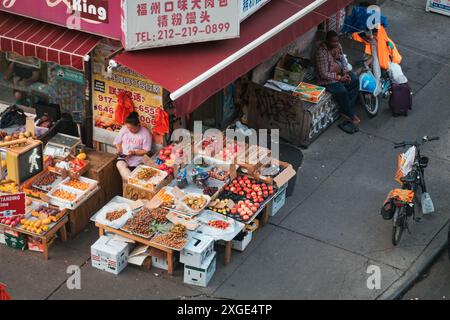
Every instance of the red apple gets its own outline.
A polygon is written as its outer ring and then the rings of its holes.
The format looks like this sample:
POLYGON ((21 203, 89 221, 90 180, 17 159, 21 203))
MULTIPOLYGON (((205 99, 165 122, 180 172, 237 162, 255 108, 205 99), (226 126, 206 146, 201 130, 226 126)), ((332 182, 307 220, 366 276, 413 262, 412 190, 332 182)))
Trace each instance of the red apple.
POLYGON ((247 215, 245 215, 241 218, 245 221, 247 221, 251 218, 247 215))

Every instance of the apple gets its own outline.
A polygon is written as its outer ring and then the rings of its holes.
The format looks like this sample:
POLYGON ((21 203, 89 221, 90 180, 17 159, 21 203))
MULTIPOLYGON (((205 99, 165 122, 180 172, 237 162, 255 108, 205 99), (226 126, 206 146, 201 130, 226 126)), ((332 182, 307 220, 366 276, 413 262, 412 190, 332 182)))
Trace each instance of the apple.
POLYGON ((247 215, 245 215, 241 218, 245 221, 247 221, 251 218, 247 215))
POLYGON ((253 206, 251 210, 253 213, 256 213, 258 209, 254 206, 253 206))
POLYGON ((237 209, 236 208, 232 208, 231 211, 232 214, 236 214, 237 213, 237 209))

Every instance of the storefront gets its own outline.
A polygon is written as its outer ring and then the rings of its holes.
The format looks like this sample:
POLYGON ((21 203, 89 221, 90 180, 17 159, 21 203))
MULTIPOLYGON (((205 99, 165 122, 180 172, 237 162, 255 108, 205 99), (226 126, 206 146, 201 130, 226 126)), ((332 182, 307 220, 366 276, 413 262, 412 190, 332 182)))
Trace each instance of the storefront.
MULTIPOLYGON (((37 248, 48 258, 48 246, 58 231, 62 240, 67 238, 67 226, 72 235, 80 232, 91 220, 98 229, 100 237, 91 248, 93 267, 117 274, 129 263, 144 265, 145 261, 172 274, 177 261, 184 264, 184 281, 189 284, 206 286, 214 273, 216 262, 215 244, 225 244, 225 264, 230 263, 232 248, 242 252, 251 240, 253 232, 265 224, 284 205, 288 184, 297 174, 291 164, 281 161, 265 146, 228 140, 222 135, 192 139, 193 133, 187 132, 188 138, 169 142, 168 135, 175 127, 188 127, 187 120, 200 105, 218 109, 207 116, 214 119, 209 126, 223 130, 236 115, 233 83, 344 7, 350 1, 294 0, 290 1, 263 1, 261 6, 247 14, 240 26, 240 37, 231 34, 228 40, 138 51, 124 51, 118 39, 108 39, 23 18, 17 25, 11 25, 19 18, 0 12, 10 24, 0 23, 0 51, 4 51, 5 100, 13 101, 14 91, 22 89, 28 98, 38 97, 49 104, 59 104, 62 110, 92 124, 93 144, 98 151, 85 151, 78 140, 61 136, 47 144, 45 151, 35 154, 33 147, 44 148, 39 141, 28 139, 6 141, 0 145, 9 160, 7 169, 9 181, 2 183, 2 192, 15 195, 22 190, 28 197, 18 196, 22 208, 18 212, 0 211, 0 240, 18 249, 37 248), (124 117, 132 110, 137 111, 142 125, 150 130, 161 150, 143 158, 143 163, 136 167, 122 185, 115 168, 116 156, 113 141, 124 124, 124 117), (12 172, 25 171, 30 160, 40 161, 36 171, 22 179, 16 179, 12 172), (35 83, 23 83, 22 73, 31 74, 35 83), (128 243, 107 237, 106 233, 128 238, 128 243), (70 153, 61 155, 61 146, 66 146, 70 153), (26 30, 36 30, 36 25, 41 32, 29 35, 26 30), (24 161, 14 161, 25 155, 24 161), (11 78, 7 70, 14 70, 11 78), (106 251, 115 253, 107 257, 106 251)), ((140 6, 142 17, 146 11, 140 6)))

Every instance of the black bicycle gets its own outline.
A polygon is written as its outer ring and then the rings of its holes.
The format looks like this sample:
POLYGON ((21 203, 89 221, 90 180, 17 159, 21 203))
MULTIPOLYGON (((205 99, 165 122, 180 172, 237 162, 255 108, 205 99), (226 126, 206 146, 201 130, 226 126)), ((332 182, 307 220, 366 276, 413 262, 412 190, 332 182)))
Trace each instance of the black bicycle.
POLYGON ((402 189, 414 191, 414 201, 409 203, 401 201, 394 200, 395 211, 394 212, 393 221, 392 242, 394 246, 398 245, 403 234, 404 230, 408 230, 408 233, 411 233, 409 227, 410 221, 413 217, 416 222, 415 209, 415 203, 421 203, 417 193, 420 190, 424 195, 427 191, 424 172, 424 169, 428 166, 429 158, 421 155, 421 151, 420 148, 427 142, 439 140, 439 137, 431 137, 425 136, 414 142, 408 142, 406 141, 395 144, 394 148, 416 147, 416 152, 414 162, 412 166, 412 170, 405 176, 400 179, 402 183, 402 189))

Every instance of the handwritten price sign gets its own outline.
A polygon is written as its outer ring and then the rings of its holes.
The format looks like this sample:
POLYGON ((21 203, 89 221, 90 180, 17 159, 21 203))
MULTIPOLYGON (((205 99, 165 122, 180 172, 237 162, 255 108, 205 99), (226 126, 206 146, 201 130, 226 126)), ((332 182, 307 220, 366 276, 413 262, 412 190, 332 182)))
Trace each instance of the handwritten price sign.
POLYGON ((149 0, 145 1, 139 0, 129 0, 125 6, 126 17, 125 48, 129 50, 133 50, 190 43, 225 39, 238 37, 240 30, 240 2, 235 0, 149 0))

